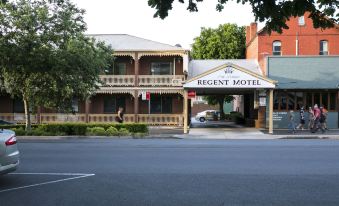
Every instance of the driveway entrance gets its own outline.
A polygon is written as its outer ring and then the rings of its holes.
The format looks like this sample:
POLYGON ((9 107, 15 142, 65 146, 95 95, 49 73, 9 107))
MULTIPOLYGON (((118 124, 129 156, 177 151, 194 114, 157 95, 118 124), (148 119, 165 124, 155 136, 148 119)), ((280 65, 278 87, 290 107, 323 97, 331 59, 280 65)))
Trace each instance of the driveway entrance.
MULTIPOLYGON (((196 92, 197 95, 240 95, 244 95, 244 111, 244 118, 249 117, 249 119, 261 121, 260 124, 266 126, 265 115, 266 117, 266 102, 268 102, 269 112, 268 118, 269 126, 269 133, 273 133, 273 91, 276 82, 265 77, 262 73, 257 63, 249 60, 244 61, 238 60, 223 60, 219 61, 211 60, 197 60, 191 62, 188 75, 188 79, 184 85, 184 133, 188 133, 189 119, 191 117, 190 112, 190 107, 191 105, 188 98, 188 92, 191 91, 196 92), (269 101, 266 100, 266 93, 269 97, 269 101), (256 116, 252 114, 256 112, 256 116)), ((200 124, 196 124, 196 126, 201 127, 207 126, 211 128, 230 127, 226 122, 210 122, 212 123, 200 124)), ((194 122, 192 126, 194 127, 194 122)))

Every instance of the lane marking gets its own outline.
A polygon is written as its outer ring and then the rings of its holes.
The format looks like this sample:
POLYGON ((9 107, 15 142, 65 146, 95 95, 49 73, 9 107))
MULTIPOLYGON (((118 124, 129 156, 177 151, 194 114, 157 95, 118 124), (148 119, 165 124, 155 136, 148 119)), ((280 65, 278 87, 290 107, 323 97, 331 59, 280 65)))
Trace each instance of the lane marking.
POLYGON ((28 188, 40 186, 50 184, 56 183, 63 182, 76 179, 84 178, 94 176, 95 174, 74 173, 11 173, 7 175, 49 175, 58 176, 56 175, 65 176, 75 176, 77 177, 72 177, 60 179, 58 180, 50 181, 34 184, 18 187, 1 190, 0 189, 0 193, 16 190, 28 188))

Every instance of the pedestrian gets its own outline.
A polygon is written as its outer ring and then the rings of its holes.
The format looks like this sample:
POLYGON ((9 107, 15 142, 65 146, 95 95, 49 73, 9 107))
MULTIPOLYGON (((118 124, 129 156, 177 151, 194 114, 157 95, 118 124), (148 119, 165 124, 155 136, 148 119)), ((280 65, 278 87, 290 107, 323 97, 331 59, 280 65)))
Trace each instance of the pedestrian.
POLYGON ((290 132, 294 134, 296 131, 296 129, 294 119, 295 119, 294 115, 294 111, 292 109, 289 113, 288 117, 289 119, 289 123, 288 127, 290 132))
POLYGON ((120 123, 123 123, 124 119, 123 115, 124 117, 124 111, 123 107, 119 107, 117 116, 116 117, 116 121, 120 123))
POLYGON ((325 131, 326 126, 325 125, 326 119, 326 115, 323 107, 320 107, 320 117, 319 121, 320 123, 320 127, 322 131, 323 134, 325 131))
POLYGON ((308 125, 308 129, 312 130, 314 125, 314 112, 312 108, 313 107, 309 107, 309 112, 308 110, 309 114, 309 119, 308 117, 309 120, 308 125))
POLYGON ((329 130, 327 126, 327 124, 328 110, 323 106, 325 105, 322 105, 324 116, 325 114, 325 119, 323 125, 325 127, 322 127, 326 130, 329 130))
POLYGON ((300 122, 298 126, 296 127, 299 129, 304 130, 305 120, 304 112, 304 108, 303 105, 300 109, 299 113, 300 117, 300 122))
POLYGON ((314 132, 318 131, 319 128, 321 128, 320 123, 321 112, 317 104, 315 104, 314 107, 313 112, 314 110, 314 125, 312 131, 312 133, 316 133, 314 132))

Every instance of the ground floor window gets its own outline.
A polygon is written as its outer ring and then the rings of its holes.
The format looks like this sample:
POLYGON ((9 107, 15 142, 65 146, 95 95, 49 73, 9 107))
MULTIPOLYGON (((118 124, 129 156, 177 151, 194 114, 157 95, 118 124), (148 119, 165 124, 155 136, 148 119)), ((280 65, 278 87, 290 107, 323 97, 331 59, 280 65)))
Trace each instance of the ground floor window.
POLYGON ((104 113, 117 113, 117 112, 120 106, 121 107, 125 109, 126 104, 125 97, 121 96, 115 96, 109 95, 104 97, 104 113))
POLYGON ((20 99, 14 99, 13 102, 13 113, 23 113, 25 112, 24 108, 24 104, 22 100, 20 99))
POLYGON ((167 114, 172 113, 172 97, 167 96, 155 95, 151 95, 150 108, 150 113, 153 114, 162 114, 160 113, 167 114))
POLYGON ((314 92, 302 91, 286 91, 276 90, 274 93, 274 110, 280 110, 284 111, 291 110, 300 110, 301 106, 304 106, 305 109, 308 109, 308 107, 312 107, 316 104, 318 104, 318 106, 324 106, 326 109, 334 111, 338 109, 337 106, 337 94, 334 90, 333 92, 329 91, 318 91, 314 92))

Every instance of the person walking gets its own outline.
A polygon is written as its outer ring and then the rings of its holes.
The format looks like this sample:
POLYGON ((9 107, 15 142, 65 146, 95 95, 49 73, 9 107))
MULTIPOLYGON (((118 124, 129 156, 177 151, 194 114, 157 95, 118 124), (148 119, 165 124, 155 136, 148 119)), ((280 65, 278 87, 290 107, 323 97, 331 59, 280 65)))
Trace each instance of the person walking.
POLYGON ((313 107, 309 107, 309 111, 308 109, 309 115, 309 119, 308 117, 309 120, 308 125, 308 129, 311 130, 313 129, 314 125, 314 112, 312 108, 313 107))
POLYGON ((123 107, 119 107, 118 112, 118 114, 116 118, 116 121, 120 123, 123 123, 124 119, 123 115, 124 117, 124 111, 123 107))
POLYGON ((322 131, 322 133, 325 133, 326 124, 325 121, 326 123, 326 118, 327 118, 323 107, 320 107, 320 117, 319 121, 320 123, 320 127, 322 131))
POLYGON ((329 130, 327 126, 327 124, 328 110, 323 106, 325 105, 322 105, 324 117, 325 117, 323 125, 323 127, 325 130, 329 130))
POLYGON ((315 104, 314 107, 313 112, 314 110, 314 125, 312 129, 312 133, 315 133, 320 127, 320 120, 321 112, 317 104, 315 104))
POLYGON ((300 109, 299 113, 300 117, 300 122, 298 126, 296 127, 299 129, 304 130, 305 120, 304 109, 303 105, 300 109))
POLYGON ((289 113, 288 117, 289 119, 289 123, 288 127, 290 132, 294 134, 296 131, 296 129, 294 119, 295 119, 294 115, 294 111, 292 109, 289 113))

